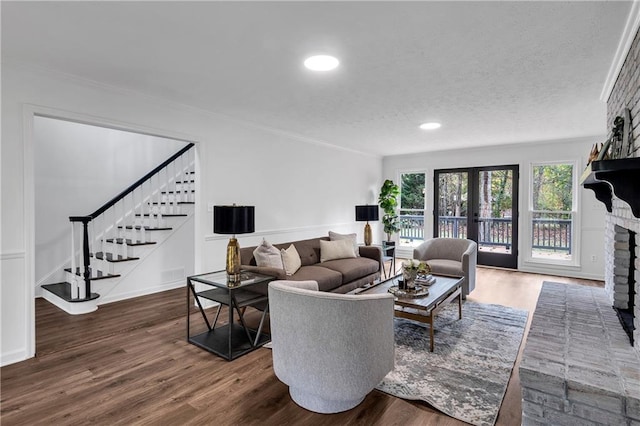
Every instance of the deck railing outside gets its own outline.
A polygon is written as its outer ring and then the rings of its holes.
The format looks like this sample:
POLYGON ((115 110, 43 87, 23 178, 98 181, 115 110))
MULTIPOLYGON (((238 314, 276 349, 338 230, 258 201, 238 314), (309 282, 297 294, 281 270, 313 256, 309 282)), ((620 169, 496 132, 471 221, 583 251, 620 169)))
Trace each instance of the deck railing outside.
MULTIPOLYGON (((533 218, 532 223, 532 249, 560 251, 571 254, 572 250, 571 243, 572 219, 552 218, 533 218)), ((502 246, 509 249, 512 244, 512 227, 511 218, 479 218, 478 241, 480 245, 493 246, 502 246)), ((400 239, 409 241, 424 240, 424 215, 408 210, 402 210, 399 216, 401 222, 400 239)), ((440 216, 438 224, 439 236, 453 238, 467 238, 467 218, 460 216, 440 216)))

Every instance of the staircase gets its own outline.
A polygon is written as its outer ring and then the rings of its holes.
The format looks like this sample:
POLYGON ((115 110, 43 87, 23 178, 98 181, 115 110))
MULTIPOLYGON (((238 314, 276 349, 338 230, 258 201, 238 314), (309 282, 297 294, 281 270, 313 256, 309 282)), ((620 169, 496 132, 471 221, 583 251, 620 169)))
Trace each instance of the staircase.
POLYGON ((99 298, 110 292, 148 256, 193 216, 195 200, 194 145, 189 144, 91 214, 84 216, 71 216, 71 241, 69 266, 65 270, 65 281, 41 286, 46 300, 71 314, 81 314, 95 311, 99 304, 99 298))

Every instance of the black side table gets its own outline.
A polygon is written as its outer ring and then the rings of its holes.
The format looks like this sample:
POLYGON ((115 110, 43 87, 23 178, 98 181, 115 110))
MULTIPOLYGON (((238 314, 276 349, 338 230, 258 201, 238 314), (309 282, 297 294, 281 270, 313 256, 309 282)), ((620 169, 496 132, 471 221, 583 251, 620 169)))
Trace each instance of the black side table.
POLYGON ((391 260, 389 269, 388 273, 383 263, 384 278, 386 279, 395 275, 396 267, 396 263, 395 248, 396 250, 395 242, 390 242, 394 244, 391 244, 387 241, 382 241, 382 250, 383 260, 386 264, 386 261, 391 260))
POLYGON ((225 270, 216 272, 187 277, 187 341, 224 358, 228 360, 232 360, 256 349, 270 341, 270 336, 262 331, 265 319, 268 312, 268 296, 257 292, 251 291, 251 287, 257 284, 270 282, 275 278, 251 272, 242 272, 240 283, 228 283, 225 270), (191 336, 190 309, 192 305, 192 295, 207 327, 207 331, 191 336), (258 306, 264 310, 257 330, 248 328, 243 317, 244 309, 248 306, 258 306), (213 321, 209 319, 200 300, 205 299, 219 303, 213 321), (222 305, 228 306, 229 314, 228 324, 216 327, 222 305), (196 284, 203 284, 209 288, 202 291, 196 291, 196 284), (234 310, 238 313, 240 324, 234 322, 234 310))

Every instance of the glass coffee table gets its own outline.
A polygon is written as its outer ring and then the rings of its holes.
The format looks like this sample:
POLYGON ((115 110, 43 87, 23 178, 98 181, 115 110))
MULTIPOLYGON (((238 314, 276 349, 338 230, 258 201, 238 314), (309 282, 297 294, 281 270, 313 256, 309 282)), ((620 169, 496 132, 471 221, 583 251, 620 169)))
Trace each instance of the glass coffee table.
MULTIPOLYGON (((462 318, 462 286, 463 278, 438 275, 433 275, 435 282, 428 287, 428 295, 420 297, 412 297, 396 296, 395 302, 394 313, 395 317, 403 318, 429 324, 430 352, 434 352, 434 321, 435 317, 442 308, 452 301, 457 300, 459 317, 462 318)), ((400 274, 391 278, 372 285, 358 294, 379 294, 389 292, 389 289, 398 285, 398 280, 403 276, 400 274)))

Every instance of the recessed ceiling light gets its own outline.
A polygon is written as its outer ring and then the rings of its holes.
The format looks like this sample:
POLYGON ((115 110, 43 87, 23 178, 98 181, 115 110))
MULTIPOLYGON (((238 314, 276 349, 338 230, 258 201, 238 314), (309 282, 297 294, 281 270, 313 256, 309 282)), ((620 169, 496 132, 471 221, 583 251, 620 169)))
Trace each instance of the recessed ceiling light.
POLYGON ((309 69, 315 71, 327 71, 335 69, 339 64, 338 59, 332 56, 326 55, 316 55, 308 58, 304 61, 304 65, 309 69))
POLYGON ((437 129, 441 127, 441 124, 437 122, 428 122, 420 125, 419 127, 424 130, 432 130, 437 129))

